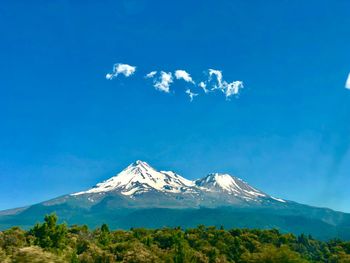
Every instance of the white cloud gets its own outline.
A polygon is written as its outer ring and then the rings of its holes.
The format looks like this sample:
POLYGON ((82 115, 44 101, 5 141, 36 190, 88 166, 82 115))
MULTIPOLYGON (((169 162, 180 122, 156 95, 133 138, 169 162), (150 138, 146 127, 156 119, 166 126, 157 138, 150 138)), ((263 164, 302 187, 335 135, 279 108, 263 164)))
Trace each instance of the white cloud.
POLYGON ((209 69, 209 80, 210 82, 213 78, 213 76, 215 76, 217 81, 217 84, 215 84, 213 89, 222 89, 222 81, 223 77, 222 75, 222 71, 219 70, 209 69))
POLYGON ((146 74, 145 78, 153 78, 157 73, 157 71, 151 71, 150 73, 146 74))
POLYGON ((207 84, 205 82, 201 81, 198 85, 201 89, 202 88, 205 93, 208 93, 209 91, 207 88, 207 84))
POLYGON ((176 69, 175 74, 176 79, 182 79, 187 82, 189 82, 193 84, 195 84, 192 78, 189 73, 184 70, 177 70, 176 69))
POLYGON ((113 74, 109 73, 106 74, 106 79, 112 80, 111 79, 113 78, 113 74))
POLYGON ((166 73, 168 72, 161 71, 160 73, 161 75, 159 79, 159 80, 154 82, 154 86, 157 90, 162 91, 168 93, 170 92, 170 85, 173 81, 172 73, 170 72, 166 73))
MULTIPOLYGON (((242 81, 238 80, 230 82, 227 82, 223 77, 222 71, 217 69, 208 69, 207 79, 199 81, 194 81, 191 76, 188 72, 184 70, 178 69, 173 72, 157 71, 151 71, 144 76, 145 79, 152 79, 153 85, 156 89, 163 92, 168 93, 170 92, 170 85, 174 82, 174 78, 178 80, 184 80, 185 82, 193 84, 195 89, 202 89, 205 94, 219 90, 225 95, 226 99, 239 94, 241 89, 244 88, 242 81)), ((132 66, 127 64, 118 63, 113 66, 113 72, 105 74, 106 79, 111 80, 115 78, 121 74, 127 77, 132 76, 136 71, 136 66, 132 66)), ((194 98, 200 94, 194 93, 192 90, 188 89, 184 92, 189 95, 191 102, 194 98)), ((345 85, 346 89, 350 89, 350 72, 345 85)))
POLYGON ((238 95, 240 90, 244 87, 242 81, 234 81, 230 83, 226 82, 228 81, 223 80, 223 76, 222 71, 213 69, 209 69, 209 80, 207 81, 212 82, 214 75, 216 79, 216 82, 210 90, 214 90, 218 89, 222 91, 225 95, 227 99, 228 98, 233 95, 238 95))
POLYGON ((106 79, 112 80, 112 79, 117 77, 119 74, 123 74, 126 77, 128 77, 134 74, 136 70, 136 68, 137 67, 126 64, 118 63, 113 66, 113 72, 111 73, 106 74, 106 79))
POLYGON ((347 80, 345 84, 345 88, 350 89, 350 72, 347 79, 347 80))
POLYGON ((191 103, 192 102, 194 97, 199 95, 195 93, 194 93, 189 89, 188 89, 184 92, 189 95, 190 99, 191 103))
POLYGON ((239 94, 239 90, 243 88, 243 82, 241 81, 234 81, 230 83, 228 83, 225 81, 224 80, 223 87, 224 85, 224 89, 223 91, 225 94, 226 98, 230 97, 230 96, 239 94))

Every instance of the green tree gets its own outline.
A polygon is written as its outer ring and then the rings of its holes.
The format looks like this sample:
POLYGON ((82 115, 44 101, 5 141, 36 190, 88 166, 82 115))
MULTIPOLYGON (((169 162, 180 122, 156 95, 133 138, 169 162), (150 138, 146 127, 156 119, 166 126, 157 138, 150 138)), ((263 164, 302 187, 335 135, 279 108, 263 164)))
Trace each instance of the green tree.
POLYGON ((99 232, 98 241, 101 245, 106 246, 110 244, 111 239, 109 227, 105 224, 102 224, 102 225, 99 232))
POLYGON ((308 261, 304 259, 296 252, 292 251, 286 246, 282 246, 278 248, 270 244, 268 245, 264 245, 258 252, 250 253, 249 252, 242 255, 242 261, 245 262, 250 263, 254 262, 269 263, 304 263, 308 262, 308 261))
POLYGON ((30 230, 30 234, 35 237, 35 244, 43 248, 47 249, 51 248, 56 249, 63 249, 67 241, 66 239, 67 235, 67 228, 65 224, 57 224, 58 217, 54 214, 49 214, 51 215, 46 215, 44 219, 44 223, 40 224, 36 224, 33 229, 30 230))

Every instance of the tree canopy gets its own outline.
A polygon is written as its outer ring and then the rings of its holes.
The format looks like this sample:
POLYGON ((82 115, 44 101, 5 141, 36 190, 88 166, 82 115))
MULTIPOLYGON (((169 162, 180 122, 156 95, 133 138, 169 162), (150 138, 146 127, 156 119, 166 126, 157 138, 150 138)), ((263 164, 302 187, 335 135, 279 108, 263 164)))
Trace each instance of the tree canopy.
POLYGON ((58 224, 58 217, 54 214, 45 216, 43 223, 38 223, 31 229, 26 231, 16 227, 0 232, 0 262, 67 262, 76 263, 81 262, 86 263, 99 262, 103 263, 122 262, 163 262, 174 263, 191 262, 195 263, 254 262, 291 262, 295 263, 310 262, 350 262, 350 242, 339 240, 331 240, 327 242, 316 240, 307 235, 296 236, 288 233, 281 233, 275 229, 268 230, 246 229, 233 229, 225 230, 201 225, 196 228, 189 229, 173 228, 150 229, 140 228, 133 228, 129 230, 119 230, 111 231, 105 223, 99 228, 90 231, 87 226, 74 225, 69 227, 65 224, 58 224))

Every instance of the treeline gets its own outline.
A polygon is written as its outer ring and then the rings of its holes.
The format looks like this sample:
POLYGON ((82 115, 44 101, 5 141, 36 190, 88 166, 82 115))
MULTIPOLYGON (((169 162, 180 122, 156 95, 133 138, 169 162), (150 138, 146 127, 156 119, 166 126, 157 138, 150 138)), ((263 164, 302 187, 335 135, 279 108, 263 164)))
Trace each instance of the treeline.
POLYGON ((135 228, 128 231, 121 230, 111 231, 105 224, 94 230, 89 230, 87 226, 74 225, 69 227, 65 224, 58 224, 56 215, 52 214, 45 217, 44 222, 36 225, 32 229, 25 231, 17 227, 0 232, 0 262, 69 262, 73 263, 82 262, 86 263, 95 262, 107 263, 112 262, 167 262, 171 263, 190 262, 206 262, 210 263, 241 262, 350 262, 350 242, 345 242, 338 240, 323 242, 306 235, 281 234, 276 230, 265 230, 235 229, 227 230, 211 227, 199 226, 193 229, 170 228, 154 229, 135 228))

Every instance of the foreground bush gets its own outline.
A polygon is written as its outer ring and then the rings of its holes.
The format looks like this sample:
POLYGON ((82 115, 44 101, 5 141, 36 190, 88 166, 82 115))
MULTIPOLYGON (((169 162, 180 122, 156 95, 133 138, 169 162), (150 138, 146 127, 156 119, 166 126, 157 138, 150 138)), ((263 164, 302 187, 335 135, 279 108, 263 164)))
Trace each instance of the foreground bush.
POLYGON ((192 262, 196 263, 253 262, 291 262, 295 263, 312 262, 350 262, 350 243, 339 240, 332 240, 328 242, 323 242, 306 235, 295 236, 291 234, 283 234, 276 230, 260 230, 238 229, 225 230, 212 227, 198 226, 197 228, 183 230, 179 228, 146 229, 139 228, 126 231, 122 230, 112 231, 104 224, 98 229, 90 230, 85 226, 72 226, 68 227, 64 224, 58 224, 56 215, 49 215, 44 218, 44 222, 36 225, 27 232, 17 227, 0 232, 0 263, 15 262, 67 262, 76 263, 80 262, 89 263, 99 262, 103 263, 116 262, 167 262, 171 263, 192 262))

